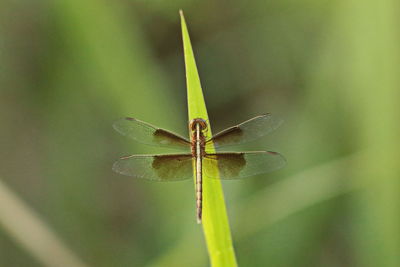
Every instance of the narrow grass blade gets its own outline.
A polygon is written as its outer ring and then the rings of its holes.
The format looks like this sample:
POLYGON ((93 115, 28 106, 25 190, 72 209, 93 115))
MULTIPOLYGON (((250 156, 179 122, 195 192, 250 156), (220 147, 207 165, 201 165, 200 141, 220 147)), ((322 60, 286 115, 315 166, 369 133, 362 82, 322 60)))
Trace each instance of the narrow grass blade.
MULTIPOLYGON (((237 266, 226 209, 224 199, 221 183, 218 179, 209 179, 204 175, 203 184, 203 229, 212 266, 216 267, 233 266, 237 266)), ((188 102, 189 120, 196 118, 202 118, 208 121, 208 117, 196 64, 186 24, 182 11, 180 11, 185 61, 187 89, 188 102)), ((219 170, 207 170, 208 173, 217 173, 219 170)), ((207 136, 211 136, 211 128, 208 127, 207 136)))
POLYGON ((0 179, 0 227, 19 245, 28 252, 37 260, 45 266, 62 267, 72 266, 79 267, 87 267, 70 249, 66 247, 56 234, 50 229, 48 225, 39 218, 36 213, 32 210, 5 184, 0 179))

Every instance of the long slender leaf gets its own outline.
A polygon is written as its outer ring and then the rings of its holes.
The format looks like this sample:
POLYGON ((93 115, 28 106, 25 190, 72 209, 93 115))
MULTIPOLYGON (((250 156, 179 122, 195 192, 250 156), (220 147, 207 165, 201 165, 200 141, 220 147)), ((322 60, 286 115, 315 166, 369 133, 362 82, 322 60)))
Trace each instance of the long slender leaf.
MULTIPOLYGON (((203 229, 205 236, 212 266, 237 266, 231 235, 221 183, 218 179, 209 179, 204 175, 203 188, 203 229)), ((184 53, 186 71, 187 91, 188 103, 189 119, 200 118, 208 120, 208 117, 196 64, 183 12, 180 11, 181 19, 184 53)), ((211 127, 208 127, 207 135, 211 137, 211 127)), ((218 170, 208 170, 209 173, 216 173, 218 170)))

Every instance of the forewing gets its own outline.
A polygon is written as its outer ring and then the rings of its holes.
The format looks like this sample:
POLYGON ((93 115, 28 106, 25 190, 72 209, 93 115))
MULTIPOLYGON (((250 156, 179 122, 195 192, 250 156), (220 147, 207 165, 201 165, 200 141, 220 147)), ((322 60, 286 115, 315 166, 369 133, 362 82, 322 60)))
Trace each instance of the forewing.
POLYGON ((274 119, 269 113, 264 115, 260 115, 244 122, 235 126, 226 129, 220 132, 215 135, 209 140, 206 142, 209 144, 213 143, 216 148, 225 146, 236 145, 252 141, 261 137, 273 131, 281 125, 283 121, 278 119, 274 119))
POLYGON ((167 147, 182 148, 189 148, 190 142, 186 139, 178 135, 163 129, 155 127, 145 122, 132 118, 126 118, 118 119, 113 125, 113 128, 120 133, 133 139, 138 142, 150 145, 163 146, 167 147))
MULTIPOLYGON (((285 158, 280 154, 276 152, 264 151, 258 151, 254 152, 228 152, 212 154, 208 154, 203 158, 204 166, 204 172, 207 172, 207 168, 217 168, 219 172, 219 178, 221 179, 238 179, 255 175, 274 171, 283 167, 286 163, 285 158)), ((218 178, 218 177, 210 177, 213 178, 218 178)))
POLYGON ((169 154, 165 155, 133 155, 121 158, 113 164, 113 170, 118 173, 129 176, 155 181, 161 181, 163 182, 184 180, 193 177, 192 160, 192 154, 169 154))

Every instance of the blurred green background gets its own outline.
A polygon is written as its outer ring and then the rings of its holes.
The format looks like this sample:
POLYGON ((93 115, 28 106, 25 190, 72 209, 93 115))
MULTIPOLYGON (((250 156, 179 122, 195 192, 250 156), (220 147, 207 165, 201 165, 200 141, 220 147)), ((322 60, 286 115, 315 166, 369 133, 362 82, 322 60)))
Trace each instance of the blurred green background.
POLYGON ((21 1, 2 0, 0 7, 0 266, 73 266, 71 258, 79 259, 88 266, 208 266, 207 252, 201 228, 196 221, 193 182, 155 183, 133 179, 113 173, 110 167, 119 156, 134 153, 173 152, 139 145, 113 131, 112 122, 120 117, 131 116, 187 136, 187 111, 183 57, 178 9, 184 10, 190 31, 212 127, 215 132, 259 114, 269 112, 285 120, 285 124, 273 134, 239 149, 267 149, 281 152, 289 160, 286 168, 277 172, 243 180, 223 183, 239 266, 400 266, 400 160, 399 2, 394 0, 302 1, 108 1, 98 0, 76 1, 21 1), (41 223, 45 231, 53 232, 62 248, 71 252, 64 255, 34 227, 41 223), (23 209, 9 199, 20 198, 34 217, 25 219, 23 209))

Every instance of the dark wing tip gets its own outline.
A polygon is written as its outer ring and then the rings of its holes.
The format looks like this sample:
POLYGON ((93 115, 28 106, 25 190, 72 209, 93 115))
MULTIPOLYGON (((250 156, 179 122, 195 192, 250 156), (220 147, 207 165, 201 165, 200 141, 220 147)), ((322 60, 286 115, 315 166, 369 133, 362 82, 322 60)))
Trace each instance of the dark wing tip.
POLYGON ((263 113, 261 114, 260 114, 256 116, 253 118, 251 119, 266 117, 270 117, 273 115, 270 113, 263 113))
POLYGON ((121 130, 121 126, 120 124, 124 121, 138 121, 134 118, 128 117, 122 117, 124 118, 120 118, 115 121, 114 122, 112 126, 116 131, 123 135, 125 135, 127 134, 122 131, 121 130))
POLYGON ((282 165, 277 169, 281 168, 287 164, 287 161, 285 157, 281 154, 277 152, 271 151, 267 151, 265 152, 271 155, 276 156, 282 159, 282 165))

